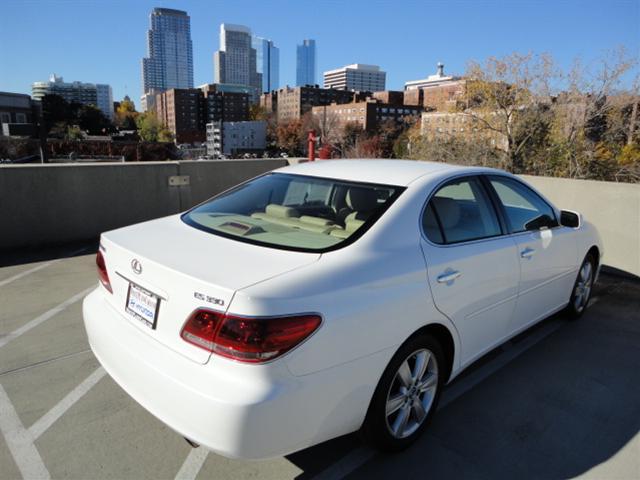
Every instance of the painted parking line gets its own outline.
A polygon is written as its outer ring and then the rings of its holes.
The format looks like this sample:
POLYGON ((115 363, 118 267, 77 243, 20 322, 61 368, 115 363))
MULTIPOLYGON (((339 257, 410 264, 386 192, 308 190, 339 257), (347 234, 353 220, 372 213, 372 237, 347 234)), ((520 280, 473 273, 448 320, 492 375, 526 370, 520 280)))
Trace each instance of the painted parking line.
POLYGON ((61 258, 55 260, 49 261, 17 274, 4 280, 0 281, 0 287, 7 285, 19 279, 43 269, 59 262, 63 260, 67 259, 85 251, 89 249, 89 247, 83 247, 83 248, 70 252, 69 254, 61 258))
POLYGON ((71 358, 89 353, 92 350, 88 349, 85 349, 80 351, 67 354, 60 355, 55 357, 40 361, 24 366, 19 367, 4 371, 0 371, 0 377, 25 371, 34 368, 45 365, 62 360, 71 358))
POLYGON ((56 315, 83 298, 96 287, 91 285, 91 287, 78 293, 56 306, 17 329, 10 333, 0 339, 0 348, 32 329, 36 327, 45 321, 56 315))
POLYGON ((105 376, 106 372, 101 366, 76 387, 51 409, 29 428, 29 432, 35 441, 54 423, 95 385, 105 376))
POLYGON ((4 280, 0 281, 0 288, 11 283, 32 273, 34 273, 47 267, 53 264, 58 262, 60 260, 54 260, 56 261, 47 262, 27 270, 8 278, 4 280))
POLYGON ((34 440, 29 431, 25 429, 18 415, 8 397, 2 385, 0 385, 0 429, 17 466, 24 479, 49 479, 50 475, 37 449, 34 444, 34 440))
MULTIPOLYGON (((484 365, 448 387, 444 390, 438 407, 438 411, 443 409, 521 355, 538 343, 556 331, 566 323, 560 319, 555 319, 520 342, 511 346, 502 353, 484 365)), ((369 461, 376 455, 377 451, 367 445, 357 448, 346 455, 341 459, 314 477, 314 480, 337 480, 345 477, 369 461)))
POLYGON ((191 450, 177 474, 175 478, 177 480, 194 480, 200 471, 209 453, 204 447, 199 447, 191 449, 191 450))

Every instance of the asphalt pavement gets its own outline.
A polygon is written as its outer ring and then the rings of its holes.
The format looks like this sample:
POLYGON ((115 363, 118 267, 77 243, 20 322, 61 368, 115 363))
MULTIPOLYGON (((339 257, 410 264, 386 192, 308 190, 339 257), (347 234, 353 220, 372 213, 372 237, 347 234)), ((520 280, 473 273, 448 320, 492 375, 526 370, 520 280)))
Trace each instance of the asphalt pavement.
POLYGON ((415 478, 446 479, 541 478, 640 479, 640 281, 603 274, 586 316, 574 323, 557 314, 482 358, 445 390, 438 413, 426 434, 407 451, 393 455, 382 455, 364 446, 356 435, 349 435, 288 456, 264 461, 229 460, 200 448, 191 448, 181 437, 141 408, 105 373, 89 349, 81 317, 81 300, 97 283, 94 260, 95 245, 80 244, 44 250, 0 253, 0 296, 0 478, 120 479, 211 478, 224 479, 249 478, 260 479, 317 478, 328 479, 415 478))

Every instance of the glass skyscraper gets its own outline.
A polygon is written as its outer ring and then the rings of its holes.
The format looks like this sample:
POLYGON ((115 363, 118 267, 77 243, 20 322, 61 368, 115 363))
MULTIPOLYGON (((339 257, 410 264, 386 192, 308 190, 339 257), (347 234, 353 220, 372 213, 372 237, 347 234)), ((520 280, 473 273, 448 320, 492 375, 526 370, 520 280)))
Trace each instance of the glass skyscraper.
POLYGON ((220 84, 233 84, 250 86, 253 90, 252 99, 256 102, 262 89, 262 74, 257 71, 257 54, 256 49, 252 47, 252 34, 249 28, 241 25, 221 24, 220 29, 220 49, 214 53, 214 82, 220 84))
POLYGON ((163 8, 154 8, 150 16, 150 28, 147 33, 147 57, 142 59, 143 94, 155 91, 161 91, 173 88, 193 88, 193 61, 192 44, 190 30, 190 18, 185 11, 163 8))
POLYGON ((315 85, 317 76, 316 57, 316 44, 314 39, 304 39, 302 45, 297 45, 297 57, 296 80, 296 86, 315 85))
POLYGON ((252 45, 256 52, 257 69, 258 73, 262 74, 262 92, 270 92, 279 88, 279 48, 276 47, 273 41, 259 37, 254 36, 252 40, 252 45))

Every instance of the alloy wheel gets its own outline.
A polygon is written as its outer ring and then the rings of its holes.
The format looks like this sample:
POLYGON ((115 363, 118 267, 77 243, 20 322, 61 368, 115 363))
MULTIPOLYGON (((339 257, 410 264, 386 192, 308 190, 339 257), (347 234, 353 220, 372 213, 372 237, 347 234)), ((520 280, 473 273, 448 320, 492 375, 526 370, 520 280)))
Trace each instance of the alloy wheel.
POLYGON ((592 264, 587 260, 582 266, 580 270, 574 291, 574 299, 573 303, 575 310, 579 313, 583 311, 587 305, 589 300, 592 286, 593 270, 592 264))
POLYGON ((391 384, 386 401, 386 424, 392 436, 396 438, 406 438, 416 431, 426 419, 435 399, 438 386, 438 366, 436 356, 429 349, 421 349, 413 352, 402 362, 391 384))

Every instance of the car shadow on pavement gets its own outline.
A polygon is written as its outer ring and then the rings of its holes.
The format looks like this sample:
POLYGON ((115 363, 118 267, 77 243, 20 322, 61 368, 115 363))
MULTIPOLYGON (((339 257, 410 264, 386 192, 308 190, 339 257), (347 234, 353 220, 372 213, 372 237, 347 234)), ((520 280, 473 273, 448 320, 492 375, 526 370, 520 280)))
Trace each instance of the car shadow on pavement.
MULTIPOLYGON (((637 456, 640 443, 640 282, 606 275, 594 291, 595 302, 582 319, 572 322, 560 317, 561 327, 469 391, 440 410, 423 436, 408 450, 394 455, 374 454, 352 471, 348 478, 520 478, 568 478, 584 474, 602 478, 612 477, 633 478, 640 474, 637 456), (615 465, 605 464, 615 456, 615 465)), ((289 460, 305 472, 297 478, 311 478, 361 445, 354 434, 287 456, 289 460)))

